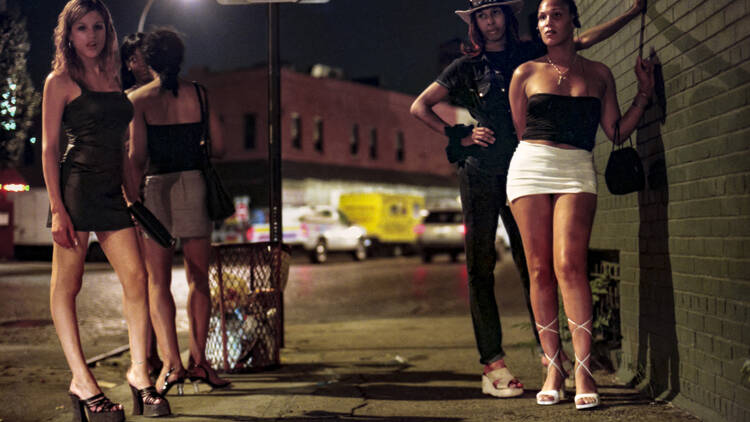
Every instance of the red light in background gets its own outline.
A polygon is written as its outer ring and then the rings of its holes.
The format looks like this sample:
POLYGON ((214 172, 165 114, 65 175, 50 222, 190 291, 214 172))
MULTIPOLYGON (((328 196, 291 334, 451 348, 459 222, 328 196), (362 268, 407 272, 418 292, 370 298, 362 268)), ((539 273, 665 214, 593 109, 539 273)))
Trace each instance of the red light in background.
POLYGON ((0 190, 2 190, 8 192, 21 192, 28 191, 30 190, 30 186, 25 184, 0 184, 0 190))
POLYGON ((465 224, 461 224, 458 228, 458 230, 461 234, 465 235, 466 231, 466 229, 465 224))
POLYGON ((415 234, 420 235, 424 233, 425 229, 425 225, 423 224, 418 224, 413 229, 415 234))

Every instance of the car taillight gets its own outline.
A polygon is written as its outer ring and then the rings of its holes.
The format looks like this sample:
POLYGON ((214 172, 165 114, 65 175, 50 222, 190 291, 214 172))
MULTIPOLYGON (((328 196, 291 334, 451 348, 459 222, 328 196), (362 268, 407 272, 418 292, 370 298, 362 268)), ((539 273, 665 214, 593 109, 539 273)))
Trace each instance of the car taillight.
POLYGON ((247 230, 245 234, 246 236, 246 241, 248 242, 252 242, 253 234, 253 228, 251 225, 247 230))
POLYGON ((461 234, 465 235, 466 231, 466 229, 465 224, 461 224, 458 228, 458 230, 461 234))
POLYGON ((424 233, 425 229, 425 225, 423 224, 418 224, 413 229, 415 234, 420 235, 424 233))

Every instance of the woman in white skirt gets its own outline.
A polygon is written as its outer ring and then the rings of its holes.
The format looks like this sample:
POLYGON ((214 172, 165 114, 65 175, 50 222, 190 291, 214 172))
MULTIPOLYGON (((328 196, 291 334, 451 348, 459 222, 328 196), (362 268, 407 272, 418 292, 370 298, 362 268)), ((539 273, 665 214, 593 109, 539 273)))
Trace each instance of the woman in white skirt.
POLYGON ((521 140, 511 161, 507 183, 507 193, 513 215, 518 223, 524 245, 531 281, 531 299, 541 342, 545 355, 550 362, 545 381, 536 403, 543 405, 555 404, 561 399, 566 372, 562 369, 558 323, 558 306, 557 287, 559 283, 576 356, 576 391, 575 404, 577 409, 596 407, 600 403, 590 368, 592 299, 586 271, 586 254, 596 206, 596 179, 591 154, 599 124, 612 141, 618 124, 621 138, 626 139, 637 126, 653 90, 653 72, 651 64, 638 57, 635 71, 639 85, 638 93, 631 107, 622 116, 618 104, 614 79, 608 67, 577 55, 574 45, 574 29, 580 26, 575 0, 544 0, 539 4, 537 29, 548 49, 548 55, 521 65, 514 73, 510 88, 510 99, 514 123, 521 140))

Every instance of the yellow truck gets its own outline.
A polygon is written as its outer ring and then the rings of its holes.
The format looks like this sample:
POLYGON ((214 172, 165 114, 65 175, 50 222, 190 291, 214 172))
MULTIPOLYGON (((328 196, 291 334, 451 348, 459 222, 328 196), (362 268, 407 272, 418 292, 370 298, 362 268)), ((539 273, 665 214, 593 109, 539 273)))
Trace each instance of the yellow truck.
POLYGON ((421 212, 424 207, 424 197, 419 195, 383 193, 348 193, 340 195, 339 202, 339 209, 353 222, 365 228, 373 250, 382 249, 396 255, 415 251, 416 243, 416 234, 414 229, 421 221, 421 212))

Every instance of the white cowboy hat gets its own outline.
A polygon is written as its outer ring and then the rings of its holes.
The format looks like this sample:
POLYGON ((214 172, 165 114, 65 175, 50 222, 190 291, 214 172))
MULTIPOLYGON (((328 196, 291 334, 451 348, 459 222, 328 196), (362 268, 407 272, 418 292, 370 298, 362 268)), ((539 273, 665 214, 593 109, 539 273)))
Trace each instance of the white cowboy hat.
POLYGON ((505 5, 510 6, 515 14, 519 14, 523 8, 523 0, 469 0, 471 8, 467 10, 456 10, 455 13, 469 25, 471 22, 471 15, 478 10, 489 7, 500 6, 505 5))

